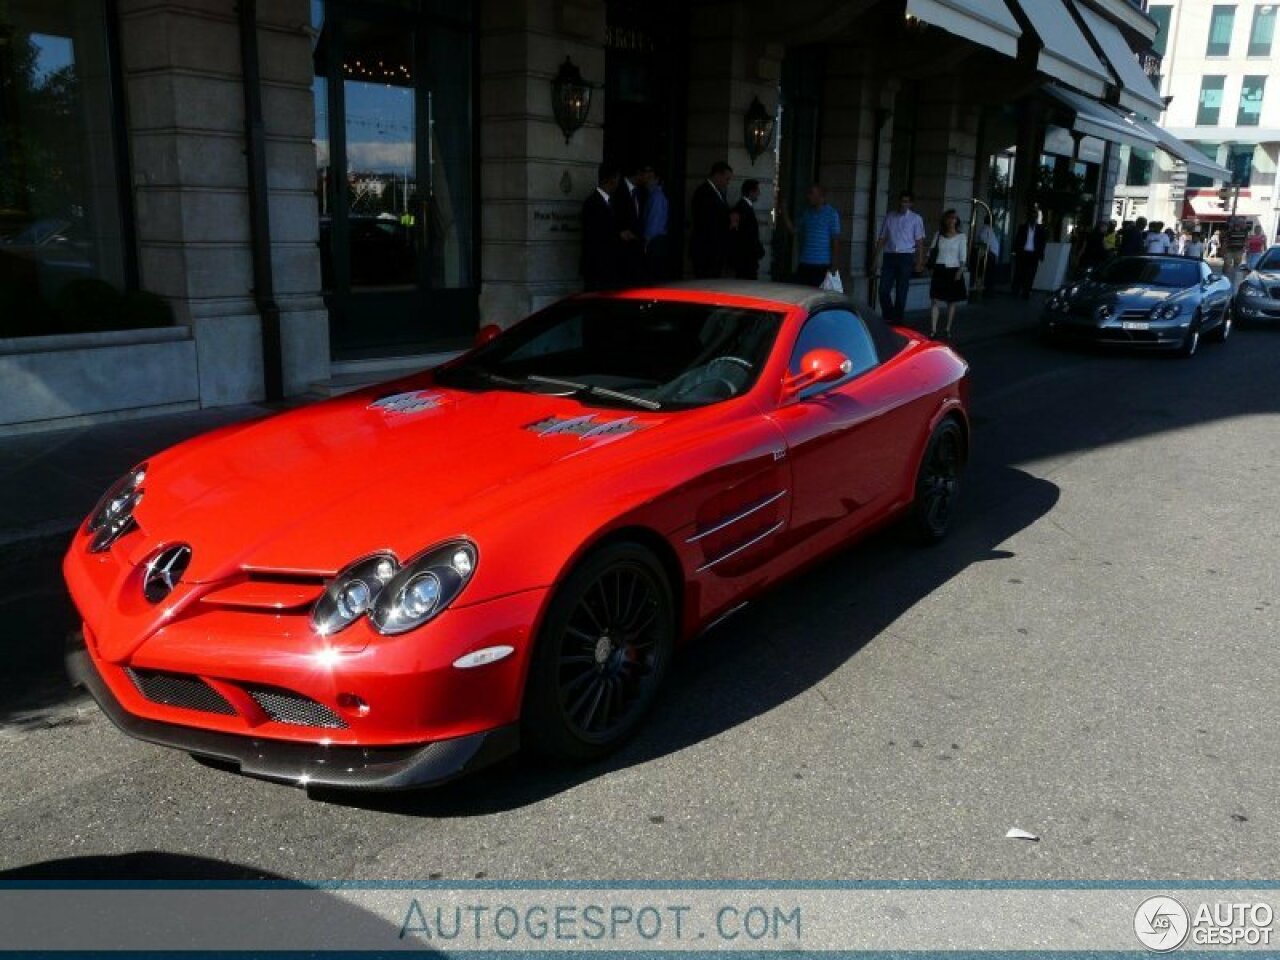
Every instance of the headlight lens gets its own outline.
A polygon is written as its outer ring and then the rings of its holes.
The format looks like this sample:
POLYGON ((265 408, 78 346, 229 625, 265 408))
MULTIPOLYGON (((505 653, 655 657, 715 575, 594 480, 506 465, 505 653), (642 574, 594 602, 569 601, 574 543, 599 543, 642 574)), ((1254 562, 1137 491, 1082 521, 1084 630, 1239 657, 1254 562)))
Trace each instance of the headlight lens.
POLYGON ((1241 294, 1246 297, 1266 297, 1267 293, 1260 287, 1249 283, 1241 284, 1241 294))
POLYGON ((468 541, 458 539, 432 548, 406 564, 375 600, 369 615, 373 626, 381 633, 391 635, 405 633, 428 622, 445 609, 463 590, 473 575, 477 560, 476 547, 468 541))
POLYGON ((1167 303, 1154 308, 1151 313, 1152 320, 1165 321, 1178 317, 1182 309, 1181 304, 1175 303, 1167 303))
POLYGON ((142 484, 146 476, 147 464, 143 463, 136 467, 113 485, 98 502, 86 523, 85 533, 92 537, 88 550, 93 553, 103 552, 134 526, 134 510, 143 497, 142 484))
POLYGON ((399 568, 396 558, 388 553, 379 553, 355 562, 340 572, 328 586, 312 610, 311 619, 314 629, 322 635, 327 636, 339 632, 368 612, 388 583, 393 580, 399 568))

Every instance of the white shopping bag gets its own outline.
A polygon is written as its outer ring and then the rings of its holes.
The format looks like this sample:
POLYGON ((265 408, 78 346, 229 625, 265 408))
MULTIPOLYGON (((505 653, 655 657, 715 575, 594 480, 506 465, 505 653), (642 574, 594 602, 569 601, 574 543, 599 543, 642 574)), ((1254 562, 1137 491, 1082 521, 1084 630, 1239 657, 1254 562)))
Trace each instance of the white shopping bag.
POLYGON ((838 272, 832 271, 827 273, 821 285, 820 289, 840 293, 844 293, 842 281, 838 272))

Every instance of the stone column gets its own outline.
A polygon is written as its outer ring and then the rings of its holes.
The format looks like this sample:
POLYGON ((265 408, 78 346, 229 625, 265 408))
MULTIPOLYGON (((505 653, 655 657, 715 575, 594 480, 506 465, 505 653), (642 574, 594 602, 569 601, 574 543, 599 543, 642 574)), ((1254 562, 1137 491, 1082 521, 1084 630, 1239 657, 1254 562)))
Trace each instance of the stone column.
MULTIPOLYGON (((690 11, 690 49, 686 160, 686 211, 694 190, 704 181, 712 164, 723 159, 735 170, 728 198, 731 205, 737 202, 742 181, 752 177, 760 182, 762 196, 755 209, 761 226, 761 242, 769 252, 773 226, 767 211, 773 210, 776 166, 772 149, 752 161, 744 141, 744 117, 754 97, 758 97, 769 115, 776 116, 783 49, 767 39, 752 35, 746 5, 740 1, 694 6, 690 11)), ((770 264, 768 252, 760 265, 760 277, 769 276, 770 264)))
POLYGON ((890 183, 893 134, 890 110, 897 87, 895 82, 875 79, 864 51, 851 47, 833 47, 828 54, 820 126, 821 134, 818 177, 825 188, 828 200, 842 213, 843 267, 853 295, 866 300, 870 293, 869 268, 875 240, 868 241, 868 226, 877 229, 890 201, 889 192, 897 185, 890 183), (877 156, 877 126, 880 130, 877 156))
POLYGON ((916 208, 925 219, 928 232, 932 235, 944 210, 954 207, 959 215, 962 230, 967 231, 971 213, 977 167, 979 107, 964 101, 959 94, 960 77, 928 84, 926 90, 949 90, 954 92, 935 98, 926 93, 921 99, 917 130, 915 176, 916 208))
POLYGON ((579 273, 581 204, 595 186, 597 166, 603 155, 604 90, 595 90, 587 123, 568 142, 554 120, 551 81, 568 55, 587 80, 600 85, 605 73, 605 5, 603 0, 481 0, 478 8, 481 36, 479 108, 482 216, 480 250, 482 273, 480 300, 481 323, 507 325, 582 287, 579 273))
MULTIPOLYGON (((208 406, 259 400, 264 392, 260 323, 253 297, 247 189, 242 78, 236 8, 233 0, 200 0, 181 4, 120 0, 121 26, 141 286, 169 298, 178 323, 190 326, 197 344, 201 404, 208 406)), ((321 300, 314 191, 313 116, 307 0, 263 0, 259 13, 264 111, 267 130, 273 265, 282 319, 287 390, 295 392, 328 375, 327 315, 321 300)))

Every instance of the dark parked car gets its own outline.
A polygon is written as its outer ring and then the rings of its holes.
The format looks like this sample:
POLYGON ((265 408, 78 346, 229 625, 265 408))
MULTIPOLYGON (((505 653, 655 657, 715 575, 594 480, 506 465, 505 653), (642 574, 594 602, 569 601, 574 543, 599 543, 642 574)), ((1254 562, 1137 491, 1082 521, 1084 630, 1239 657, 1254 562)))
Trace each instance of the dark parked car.
POLYGON ((1174 351, 1188 357, 1195 354, 1203 338, 1224 341, 1232 330, 1231 285, 1226 278, 1211 271, 1205 261, 1183 257, 1154 255, 1122 257, 1094 270, 1084 279, 1061 288, 1048 299, 1041 316, 1041 328, 1048 338, 1174 351))
POLYGON ((1241 283, 1234 297, 1234 313, 1242 322, 1263 321, 1280 321, 1280 244, 1266 251, 1256 266, 1241 283))

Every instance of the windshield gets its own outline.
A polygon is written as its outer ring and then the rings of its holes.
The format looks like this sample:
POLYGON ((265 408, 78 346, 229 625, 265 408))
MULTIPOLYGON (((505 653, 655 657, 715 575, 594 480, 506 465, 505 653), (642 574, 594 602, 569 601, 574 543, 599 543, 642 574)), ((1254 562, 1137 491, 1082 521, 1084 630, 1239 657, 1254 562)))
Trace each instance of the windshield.
POLYGON ((1265 253, 1254 269, 1261 270, 1280 271, 1280 247, 1273 247, 1265 253))
POLYGON ((588 299, 560 303, 526 320, 437 374, 437 383, 467 389, 503 389, 576 396, 591 404, 656 409, 682 409, 723 401, 746 392, 756 382, 782 323, 781 313, 658 300, 588 299))
POLYGON ((1121 285, 1140 284, 1162 287, 1184 288, 1197 285, 1200 281, 1199 261, 1193 260, 1183 260, 1176 258, 1160 258, 1126 257, 1115 261, 1102 269, 1097 276, 1098 280, 1104 283, 1121 285))

